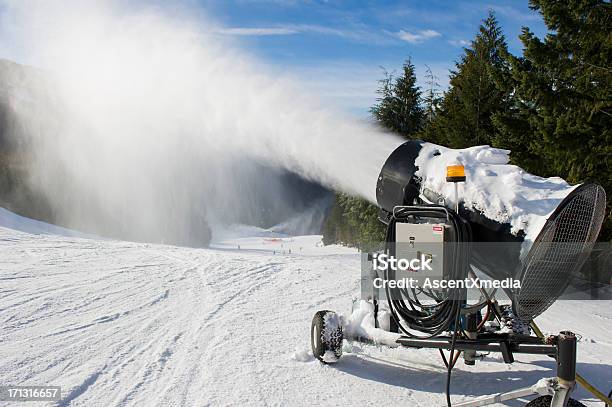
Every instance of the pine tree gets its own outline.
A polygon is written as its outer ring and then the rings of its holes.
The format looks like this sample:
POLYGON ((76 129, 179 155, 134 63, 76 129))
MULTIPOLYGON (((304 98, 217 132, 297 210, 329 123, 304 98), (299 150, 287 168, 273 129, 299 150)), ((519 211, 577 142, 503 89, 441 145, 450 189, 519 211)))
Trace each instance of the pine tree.
POLYGON ((445 94, 434 126, 435 130, 441 133, 438 138, 450 147, 459 148, 482 144, 491 144, 495 137, 496 129, 491 120, 492 113, 508 110, 512 97, 511 92, 506 85, 510 67, 506 57, 508 53, 505 38, 492 11, 479 27, 479 32, 469 47, 464 49, 464 54, 456 65, 456 70, 451 72, 449 89, 445 94))
POLYGON ((378 208, 374 205, 363 199, 341 193, 337 193, 331 210, 325 222, 323 230, 323 243, 327 244, 340 243, 364 249, 378 243, 383 241, 385 229, 383 224, 378 221, 378 208))
POLYGON ((426 70, 425 76, 427 88, 426 90, 424 100, 423 98, 425 113, 425 118, 427 123, 431 123, 436 116, 441 100, 440 84, 438 82, 439 78, 435 75, 433 73, 429 65, 425 64, 426 70))
POLYGON ((424 102, 425 116, 425 123, 422 131, 418 133, 418 138, 422 139, 422 140, 439 144, 445 144, 444 131, 440 129, 441 125, 438 116, 440 113, 441 105, 443 98, 438 81, 438 77, 434 75, 429 66, 425 64, 426 68, 426 75, 425 75, 427 87, 423 101, 424 102))
MULTIPOLYGON (((569 2, 561 2, 549 0, 532 0, 529 7, 540 12, 549 30, 544 40, 537 37, 525 27, 520 38, 524 46, 523 58, 510 58, 516 95, 515 104, 507 114, 496 114, 494 121, 501 133, 515 144, 522 155, 520 164, 528 170, 543 175, 558 175, 573 183, 591 179, 598 180, 606 189, 608 197, 608 215, 611 209, 612 185, 612 72, 610 65, 612 54, 612 7, 609 2, 594 0, 580 0, 569 2)), ((612 237, 612 218, 608 217, 601 238, 609 241, 612 237)))
POLYGON ((404 62, 401 75, 396 77, 385 71, 384 78, 380 81, 380 86, 377 92, 380 96, 377 100, 377 104, 370 109, 373 116, 379 123, 390 130, 395 132, 406 138, 412 136, 422 128, 425 116, 425 113, 421 104, 421 93, 420 89, 416 84, 415 68, 410 59, 404 62))

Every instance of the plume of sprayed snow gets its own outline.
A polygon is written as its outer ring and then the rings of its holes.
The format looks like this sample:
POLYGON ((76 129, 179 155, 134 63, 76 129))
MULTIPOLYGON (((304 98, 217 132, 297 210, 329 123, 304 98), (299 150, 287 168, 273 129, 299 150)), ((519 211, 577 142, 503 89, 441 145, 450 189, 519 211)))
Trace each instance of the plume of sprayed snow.
POLYGON ((311 206, 296 216, 289 218, 288 220, 269 228, 269 231, 291 235, 307 235, 313 230, 321 230, 327 213, 326 213, 331 204, 329 197, 324 197, 312 203, 311 206))
MULTIPOLYGON (((73 225, 98 216, 97 232, 103 229, 108 218, 119 219, 123 227, 161 236, 174 232, 160 229, 185 229, 194 224, 194 217, 205 216, 205 206, 237 199, 225 192, 230 183, 233 190, 248 189, 251 180, 259 175, 247 165, 250 160, 294 172, 308 179, 375 201, 376 177, 387 156, 402 141, 369 124, 346 117, 318 103, 316 99, 277 72, 258 63, 225 38, 214 34, 218 29, 200 13, 121 4, 117 1, 4 1, 0 5, 2 11, 0 49, 50 73, 50 103, 35 109, 22 109, 20 119, 33 136, 39 162, 34 175, 35 184, 49 196, 60 216, 73 225), (161 218, 169 220, 163 227, 159 226, 161 218), (92 205, 98 208, 96 214, 91 213, 92 205)), ((242 205, 248 204, 248 196, 245 192, 242 205)), ((276 193, 272 185, 268 193, 276 193)))

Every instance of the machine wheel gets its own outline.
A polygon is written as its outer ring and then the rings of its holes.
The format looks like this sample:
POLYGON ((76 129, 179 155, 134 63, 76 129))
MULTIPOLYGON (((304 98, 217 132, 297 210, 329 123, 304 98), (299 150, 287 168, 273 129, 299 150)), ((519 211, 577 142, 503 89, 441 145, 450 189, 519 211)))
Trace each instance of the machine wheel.
MULTIPOLYGON (((545 396, 540 396, 526 404, 526 407, 550 407, 551 402, 553 396, 547 395, 545 396)), ((575 400, 570 398, 568 404, 567 402, 567 407, 585 407, 585 405, 575 400)))
POLYGON ((342 349, 343 333, 340 318, 335 312, 324 310, 316 313, 312 321, 311 330, 311 343, 313 355, 324 364, 334 363, 338 361, 342 354, 342 349))

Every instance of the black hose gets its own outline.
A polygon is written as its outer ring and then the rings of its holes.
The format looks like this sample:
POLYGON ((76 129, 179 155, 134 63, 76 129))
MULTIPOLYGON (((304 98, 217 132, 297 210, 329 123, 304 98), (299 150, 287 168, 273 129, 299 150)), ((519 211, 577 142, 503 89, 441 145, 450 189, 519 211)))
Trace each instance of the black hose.
MULTIPOLYGON (((465 288, 455 288, 447 290, 443 299, 433 293, 420 292, 436 300, 435 304, 429 305, 419 303, 416 290, 412 288, 411 293, 404 289, 395 289, 392 294, 390 287, 385 286, 386 293, 392 318, 403 333, 410 337, 424 339, 435 337, 448 330, 453 323, 456 315, 460 311, 465 294, 465 288), (426 336, 416 335, 404 327, 428 334, 426 336)), ((471 231, 468 223, 464 221, 455 213, 442 206, 433 205, 425 207, 403 207, 395 211, 388 225, 386 240, 390 245, 387 249, 393 252, 395 240, 395 226, 397 222, 415 222, 421 218, 436 219, 451 226, 454 241, 461 244, 449 246, 454 252, 452 258, 453 262, 447 279, 462 280, 467 277, 469 262, 469 247, 466 243, 471 241, 471 231)), ((388 268, 385 272, 385 279, 389 279, 388 268)))
MULTIPOLYGON (((455 328, 453 331, 451 342, 450 351, 451 359, 454 353, 458 331, 458 327, 460 323, 460 313, 461 315, 460 309, 456 312, 455 321, 455 328)), ((445 390, 446 395, 447 407, 452 407, 450 396, 450 387, 451 377, 453 365, 449 363, 447 367, 446 389, 445 390)))

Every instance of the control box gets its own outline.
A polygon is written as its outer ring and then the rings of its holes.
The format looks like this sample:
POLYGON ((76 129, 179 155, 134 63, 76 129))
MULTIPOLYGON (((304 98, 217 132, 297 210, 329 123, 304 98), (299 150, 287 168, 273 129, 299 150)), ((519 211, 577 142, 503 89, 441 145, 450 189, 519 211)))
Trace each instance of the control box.
POLYGON ((430 273, 440 276, 444 274, 444 248, 445 236, 448 232, 448 226, 443 224, 435 223, 396 223, 396 258, 415 259, 423 260, 430 259, 429 264, 432 270, 430 273))

